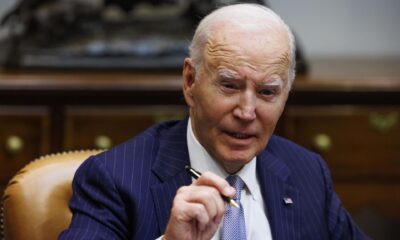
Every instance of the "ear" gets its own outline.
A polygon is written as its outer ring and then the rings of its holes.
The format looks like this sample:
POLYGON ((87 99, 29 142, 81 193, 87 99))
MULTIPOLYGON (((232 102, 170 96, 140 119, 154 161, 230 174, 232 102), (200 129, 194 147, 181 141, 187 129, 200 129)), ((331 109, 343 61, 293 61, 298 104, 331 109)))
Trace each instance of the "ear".
POLYGON ((192 60, 189 57, 184 60, 183 71, 182 76, 183 74, 183 92, 185 99, 185 100, 189 107, 193 107, 194 103, 193 94, 193 90, 195 85, 195 81, 196 73, 194 68, 192 64, 192 60))

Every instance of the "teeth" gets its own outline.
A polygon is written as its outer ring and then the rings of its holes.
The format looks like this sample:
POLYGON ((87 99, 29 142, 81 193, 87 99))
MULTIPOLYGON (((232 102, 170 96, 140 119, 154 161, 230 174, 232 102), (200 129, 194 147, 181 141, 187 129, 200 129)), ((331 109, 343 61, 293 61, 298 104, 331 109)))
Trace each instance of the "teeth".
POLYGON ((243 134, 234 134, 234 137, 241 139, 244 139, 249 137, 249 135, 243 134))
POLYGON ((253 135, 239 133, 231 132, 226 131, 226 133, 235 138, 240 139, 245 139, 253 137, 251 136, 253 135))

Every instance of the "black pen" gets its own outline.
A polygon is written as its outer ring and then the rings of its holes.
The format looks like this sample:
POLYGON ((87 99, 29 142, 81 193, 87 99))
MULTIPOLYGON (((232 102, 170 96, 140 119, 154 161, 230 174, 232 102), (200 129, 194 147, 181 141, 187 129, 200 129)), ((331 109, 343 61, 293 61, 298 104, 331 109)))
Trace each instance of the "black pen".
MULTIPOLYGON (((187 171, 193 178, 198 179, 201 175, 202 174, 189 166, 187 165, 186 164, 185 168, 187 171)), ((222 195, 220 196, 228 203, 232 206, 237 207, 235 208, 239 208, 239 205, 232 199, 226 196, 222 195)))

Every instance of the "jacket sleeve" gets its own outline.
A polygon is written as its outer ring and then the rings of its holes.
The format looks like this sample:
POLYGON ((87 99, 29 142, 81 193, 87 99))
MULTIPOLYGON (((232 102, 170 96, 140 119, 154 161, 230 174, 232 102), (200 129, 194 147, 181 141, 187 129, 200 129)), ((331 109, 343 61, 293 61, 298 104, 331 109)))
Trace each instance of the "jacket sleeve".
POLYGON ((336 240, 360 240, 369 239, 356 224, 347 211, 342 205, 340 200, 338 196, 335 192, 333 188, 333 184, 332 180, 331 175, 325 162, 320 156, 319 158, 322 169, 325 182, 326 191, 327 211, 328 225, 330 233, 331 239, 336 240))
POLYGON ((73 214, 72 220, 70 226, 60 234, 59 239, 72 239, 77 240, 100 239, 108 240, 115 239, 128 239, 128 234, 127 225, 128 219, 123 202, 112 178, 101 160, 95 157, 91 157, 82 164, 78 169, 75 175, 72 186, 73 192, 69 206, 73 214))

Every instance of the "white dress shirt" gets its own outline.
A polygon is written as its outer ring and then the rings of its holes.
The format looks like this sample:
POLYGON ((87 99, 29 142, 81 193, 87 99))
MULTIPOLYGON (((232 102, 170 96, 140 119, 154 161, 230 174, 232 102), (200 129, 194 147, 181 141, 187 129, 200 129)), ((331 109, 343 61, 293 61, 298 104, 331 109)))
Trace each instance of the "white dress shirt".
MULTIPOLYGON (((236 174, 241 177, 245 184, 244 190, 241 193, 241 203, 244 211, 246 230, 246 236, 248 240, 267 240, 272 239, 269 223, 267 217, 259 183, 256 174, 256 157, 255 157, 236 174)), ((204 172, 209 171, 214 173, 221 177, 226 178, 229 174, 225 172, 223 168, 214 160, 212 158, 196 138, 192 130, 191 121, 189 117, 187 132, 187 138, 188 148, 191 166, 192 167, 200 172, 204 172)), ((214 236, 213 236, 212 240, 220 240, 220 230, 223 223, 222 222, 214 236)))

